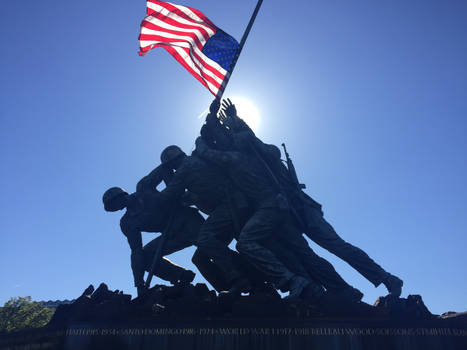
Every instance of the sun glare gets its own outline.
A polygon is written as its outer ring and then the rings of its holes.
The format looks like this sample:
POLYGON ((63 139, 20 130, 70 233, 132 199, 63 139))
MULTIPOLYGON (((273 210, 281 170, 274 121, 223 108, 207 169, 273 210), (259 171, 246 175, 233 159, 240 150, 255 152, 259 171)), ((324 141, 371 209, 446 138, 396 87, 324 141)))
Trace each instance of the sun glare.
POLYGON ((260 124, 260 116, 259 111, 252 101, 246 98, 237 96, 230 99, 235 106, 237 111, 238 116, 244 120, 252 130, 256 133, 260 124))

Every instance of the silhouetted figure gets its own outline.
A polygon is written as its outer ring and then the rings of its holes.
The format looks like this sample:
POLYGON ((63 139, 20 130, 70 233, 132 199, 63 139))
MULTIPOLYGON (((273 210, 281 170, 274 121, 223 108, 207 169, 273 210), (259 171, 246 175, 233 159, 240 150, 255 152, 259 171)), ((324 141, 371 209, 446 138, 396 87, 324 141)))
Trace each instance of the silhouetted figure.
POLYGON ((224 122, 232 131, 246 135, 242 141, 236 141, 238 145, 244 147, 248 144, 256 149, 270 167, 277 180, 277 184, 286 196, 289 202, 303 222, 302 227, 305 234, 313 241, 350 264, 354 268, 377 287, 383 282, 389 293, 400 297, 403 281, 385 270, 373 260, 362 250, 345 241, 338 235, 330 224, 324 219, 320 204, 315 201, 294 184, 290 177, 290 171, 283 164, 280 159, 280 152, 277 147, 265 144, 255 136, 252 130, 237 116, 235 108, 230 101, 224 103, 225 111, 222 116, 224 122), (248 138, 248 143, 244 140, 248 138))
MULTIPOLYGON (((138 296, 144 291, 144 271, 149 271, 158 247, 162 242, 161 235, 143 247, 141 232, 162 232, 166 226, 170 213, 170 208, 159 197, 158 193, 150 194, 137 192, 130 195, 119 187, 113 187, 106 192, 103 199, 106 211, 116 211, 126 208, 127 210, 120 222, 120 226, 123 233, 127 238, 131 249, 131 264, 133 272, 135 286, 138 290, 138 296)), ((196 241, 199 228, 204 220, 193 208, 177 208, 177 217, 174 221, 173 231, 165 245, 161 255, 167 255, 190 246, 196 241)), ((196 274, 173 263, 166 258, 162 258, 158 263, 155 275, 174 284, 178 282, 191 282, 196 274)))
MULTIPOLYGON (((103 197, 104 207, 106 211, 117 211, 126 208, 126 212, 121 219, 120 224, 123 234, 127 237, 131 250, 131 264, 133 272, 135 286, 138 290, 138 296, 144 292, 144 271, 149 271, 159 246, 163 243, 162 236, 157 237, 143 247, 141 232, 161 232, 168 235, 162 250, 162 256, 168 255, 193 245, 197 242, 199 230, 205 219, 193 208, 180 206, 177 202, 168 203, 162 199, 160 194, 155 187, 165 178, 170 178, 170 172, 165 166, 159 166, 138 183, 137 192, 130 194, 118 187, 113 187, 106 191, 103 197), (175 215, 169 232, 162 232, 167 226, 170 215, 175 215)), ((188 283, 193 280, 195 273, 173 263, 166 258, 161 258, 157 263, 154 274, 158 277, 172 283, 188 283)), ((222 276, 212 271, 213 263, 199 253, 193 261, 205 278, 214 285, 221 283, 222 276)))
MULTIPOLYGON (((285 220, 289 215, 286 201, 270 183, 261 164, 255 156, 240 152, 230 151, 220 151, 208 148, 202 138, 197 138, 197 152, 210 161, 219 164, 225 171, 236 187, 241 189, 250 205, 251 213, 242 227, 237 237, 237 250, 251 262, 277 287, 285 291, 290 290, 290 298, 298 297, 306 287, 308 297, 318 299, 324 291, 320 285, 324 286, 335 295, 351 301, 359 301, 363 295, 357 290, 348 285, 337 273, 331 264, 314 253, 295 226, 292 220, 285 220)), ((214 233, 207 232, 206 237, 211 237, 214 233)), ((205 236, 200 232, 200 241, 205 236)))
POLYGON ((235 232, 234 223, 232 219, 232 209, 228 200, 229 195, 226 191, 231 185, 229 181, 218 168, 197 156, 196 152, 188 157, 178 146, 168 146, 161 154, 162 162, 168 167, 176 171, 171 181, 161 193, 162 197, 169 201, 177 200, 185 196, 185 200, 197 207, 209 216, 200 229, 198 240, 196 244, 198 248, 194 255, 203 254, 209 257, 220 269, 225 277, 228 286, 241 284, 246 289, 248 282, 235 261, 237 253, 227 247, 232 240, 235 232), (206 238, 206 232, 212 233, 208 244, 206 238))

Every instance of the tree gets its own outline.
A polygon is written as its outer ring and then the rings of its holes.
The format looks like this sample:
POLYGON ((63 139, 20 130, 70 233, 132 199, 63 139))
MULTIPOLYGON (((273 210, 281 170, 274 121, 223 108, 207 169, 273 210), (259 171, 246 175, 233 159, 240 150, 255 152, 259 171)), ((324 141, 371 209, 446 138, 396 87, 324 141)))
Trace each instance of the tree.
POLYGON ((32 302, 30 296, 26 297, 15 297, 8 300, 0 310, 0 332, 8 332, 31 328, 41 327, 47 324, 50 320, 55 310, 53 309, 45 307, 39 302, 32 302))

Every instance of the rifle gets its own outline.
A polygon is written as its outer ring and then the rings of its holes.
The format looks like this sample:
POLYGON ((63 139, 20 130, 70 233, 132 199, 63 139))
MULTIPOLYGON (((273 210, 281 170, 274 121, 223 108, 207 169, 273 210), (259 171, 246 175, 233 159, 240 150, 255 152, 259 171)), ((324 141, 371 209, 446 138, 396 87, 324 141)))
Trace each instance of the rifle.
POLYGON ((304 201, 307 202, 309 206, 310 205, 317 209, 321 211, 321 205, 308 195, 304 192, 301 190, 306 188, 306 184, 300 184, 297 176, 295 168, 286 148, 285 143, 282 143, 282 144, 286 158, 286 160, 289 176, 294 186, 296 186, 297 190, 303 195, 302 200, 302 204, 304 201))
POLYGON ((285 143, 282 143, 282 147, 283 147, 286 158, 286 160, 289 176, 292 182, 297 188, 299 190, 305 189, 307 185, 303 184, 300 184, 297 176, 295 168, 291 159, 287 151, 285 143))
MULTIPOLYGON (((280 182, 277 177, 274 173, 271 168, 259 152, 253 143, 250 143, 250 147, 257 158, 261 164, 262 164, 273 183, 276 187, 282 193, 284 193, 284 189, 282 187, 280 182)), ((304 230, 306 226, 305 223, 303 219, 296 209, 292 206, 289 207, 289 208, 293 218, 295 219, 299 226, 304 230)), ((298 179, 297 182, 298 184, 298 179)))

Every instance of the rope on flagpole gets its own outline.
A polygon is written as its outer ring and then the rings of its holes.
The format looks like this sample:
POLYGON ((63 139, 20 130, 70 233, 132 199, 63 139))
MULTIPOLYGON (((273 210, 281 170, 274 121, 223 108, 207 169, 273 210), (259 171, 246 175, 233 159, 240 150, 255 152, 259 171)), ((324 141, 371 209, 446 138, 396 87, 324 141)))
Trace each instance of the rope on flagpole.
POLYGON ((228 71, 216 96, 216 99, 221 100, 222 97, 231 75, 239 57, 245 43, 251 29, 262 4, 263 0, 258 0, 257 4, 252 15, 243 35, 239 44, 239 46, 230 67, 228 71))

